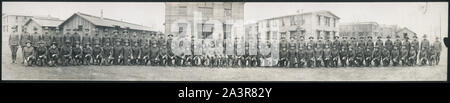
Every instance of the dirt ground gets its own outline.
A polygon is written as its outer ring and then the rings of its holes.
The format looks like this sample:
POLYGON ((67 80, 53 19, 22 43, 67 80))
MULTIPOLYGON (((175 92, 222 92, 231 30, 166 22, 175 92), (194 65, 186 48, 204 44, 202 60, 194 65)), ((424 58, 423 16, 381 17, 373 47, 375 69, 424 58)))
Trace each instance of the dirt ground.
MULTIPOLYGON (((17 64, 11 64, 11 52, 8 45, 7 38, 3 37, 2 48, 2 79, 5 80, 93 80, 108 81, 112 80, 125 81, 447 81, 447 50, 445 47, 442 52, 440 64, 436 66, 393 67, 365 67, 361 68, 353 67, 327 68, 266 68, 262 67, 258 68, 217 68, 195 67, 163 67, 141 66, 79 66, 57 67, 26 67, 19 63, 17 64)), ((18 57, 22 56, 19 49, 18 57)), ((21 61, 20 57, 17 61, 21 61)))

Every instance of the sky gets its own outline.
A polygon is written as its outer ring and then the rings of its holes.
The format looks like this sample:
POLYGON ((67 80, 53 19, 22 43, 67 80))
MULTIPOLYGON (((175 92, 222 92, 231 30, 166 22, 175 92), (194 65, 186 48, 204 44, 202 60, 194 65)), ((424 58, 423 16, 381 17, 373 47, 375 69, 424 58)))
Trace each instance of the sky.
POLYGON ((103 17, 112 19, 121 20, 132 23, 147 26, 152 28, 152 30, 163 31, 164 15, 164 3, 160 2, 160 3, 131 2, 130 2, 2 2, 2 13, 9 14, 17 14, 37 16, 49 16, 60 18, 61 20, 65 20, 75 13, 78 12, 84 13, 97 16, 101 16, 101 11, 103 8, 103 17))
POLYGON ((429 35, 439 35, 440 28, 441 30, 442 36, 447 36, 448 30, 448 2, 416 2, 418 3, 410 2, 391 2, 387 3, 375 2, 368 2, 360 3, 356 2, 334 3, 307 3, 309 2, 295 3, 291 2, 287 3, 279 2, 275 3, 265 2, 260 2, 256 3, 245 3, 244 16, 245 23, 251 23, 260 20, 275 17, 286 15, 294 14, 298 11, 309 12, 324 10, 330 11, 342 19, 338 22, 342 23, 357 22, 366 22, 371 21, 379 23, 377 24, 396 25, 402 27, 406 27, 420 35, 426 34, 429 35))
MULTIPOLYGON (((258 20, 286 15, 294 14, 298 11, 307 12, 326 10, 330 11, 341 18, 339 23, 360 22, 365 22, 372 21, 380 24, 393 25, 397 25, 401 27, 406 27, 420 35, 424 34, 431 35, 439 35, 440 31, 442 36, 447 36, 448 30, 448 2, 397 2, 384 3, 370 2, 359 3, 355 2, 335 3, 330 2, 326 3, 321 2, 319 3, 301 2, 297 3, 291 2, 287 3, 279 2, 259 2, 255 3, 249 2, 244 3, 244 19, 247 24, 258 20)), ((104 17, 118 20, 122 20, 133 23, 151 27, 153 30, 164 31, 164 24, 165 9, 164 2, 155 3, 135 2, 2 2, 2 13, 11 14, 21 14, 41 16, 45 16, 49 15, 64 20, 71 16, 73 13, 80 12, 98 16, 100 16, 100 12, 103 8, 103 13, 104 17)))

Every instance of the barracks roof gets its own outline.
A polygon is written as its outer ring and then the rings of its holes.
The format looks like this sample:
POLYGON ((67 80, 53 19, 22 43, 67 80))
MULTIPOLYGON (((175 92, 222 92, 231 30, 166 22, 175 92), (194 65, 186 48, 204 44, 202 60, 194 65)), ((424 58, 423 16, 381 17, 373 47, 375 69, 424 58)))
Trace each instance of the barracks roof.
POLYGON ((314 13, 319 14, 323 14, 324 13, 329 14, 337 18, 338 19, 340 19, 340 17, 336 16, 336 15, 329 11, 323 10, 319 10, 321 11, 311 12, 307 12, 299 14, 294 14, 281 16, 269 18, 267 19, 262 19, 265 20, 277 19, 291 16, 309 15, 314 13))
POLYGON ((34 21, 41 26, 48 27, 56 27, 64 21, 57 18, 48 18, 38 17, 34 17, 30 19, 24 24, 26 25, 32 21, 34 21))
POLYGON ((108 18, 100 17, 91 15, 78 12, 77 12, 64 22, 65 22, 71 18, 76 15, 79 16, 84 19, 88 21, 97 26, 103 26, 108 27, 121 26, 119 27, 124 28, 129 27, 130 29, 139 30, 152 31, 150 27, 148 27, 140 25, 127 22, 116 20, 108 18))

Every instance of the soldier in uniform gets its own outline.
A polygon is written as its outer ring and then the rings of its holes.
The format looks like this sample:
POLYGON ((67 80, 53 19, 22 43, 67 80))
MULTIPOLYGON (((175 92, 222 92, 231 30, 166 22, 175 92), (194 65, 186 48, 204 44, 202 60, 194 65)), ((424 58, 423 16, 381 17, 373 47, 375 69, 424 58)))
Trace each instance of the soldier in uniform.
POLYGON ((340 46, 338 45, 340 45, 338 40, 339 38, 340 37, 336 36, 335 35, 334 40, 331 47, 331 58, 332 56, 331 60, 331 64, 330 62, 331 67, 337 67, 338 65, 339 60, 340 56, 339 57, 340 50, 340 46))
POLYGON ((125 44, 123 48, 123 52, 124 58, 125 62, 124 60, 124 65, 131 65, 131 60, 134 59, 134 58, 132 54, 132 47, 130 45, 130 41, 127 39, 126 38, 124 44, 125 42, 125 44))
POLYGON ((32 37, 31 42, 32 40, 32 46, 35 48, 39 47, 39 43, 41 40, 41 34, 37 34, 39 33, 35 30, 37 30, 35 27, 34 32, 31 36, 32 37))
POLYGON ((429 57, 428 52, 428 50, 430 45, 429 41, 427 39, 426 33, 423 37, 423 39, 420 45, 420 61, 419 61, 421 65, 423 65, 427 64, 428 60, 428 55, 429 57))
POLYGON ((44 34, 42 35, 42 39, 45 43, 45 47, 48 48, 51 46, 52 40, 52 35, 50 35, 49 30, 48 26, 47 28, 46 26, 44 29, 44 34))
POLYGON ((94 40, 94 46, 92 50, 93 50, 92 55, 93 53, 93 64, 96 65, 101 65, 102 63, 103 56, 102 55, 102 47, 100 45, 100 40, 94 40))
POLYGON ((408 55, 407 64, 408 66, 412 66, 416 64, 417 56, 417 51, 415 51, 413 46, 411 46, 410 49, 411 50, 407 52, 409 52, 408 55))
POLYGON ((106 28, 105 28, 102 33, 103 35, 102 34, 100 41, 101 39, 101 46, 104 47, 102 46, 106 45, 106 43, 112 44, 111 43, 112 39, 111 38, 113 34, 110 34, 109 30, 106 28))
POLYGON ((49 57, 48 61, 48 65, 51 66, 56 66, 58 59, 60 54, 58 53, 60 53, 58 47, 57 49, 58 45, 57 47, 57 42, 52 42, 52 43, 49 49, 48 50, 48 59, 49 57))
POLYGON ((148 42, 144 42, 146 43, 142 43, 140 52, 141 50, 140 55, 141 59, 140 57, 139 62, 141 65, 147 65, 150 60, 150 56, 151 52, 150 54, 151 50, 150 51, 151 47, 148 42))
POLYGON ((102 52, 103 64, 106 65, 110 65, 114 63, 113 61, 115 61, 114 58, 113 53, 114 55, 113 51, 114 53, 114 49, 110 44, 110 42, 104 42, 106 43, 102 48, 102 52))
POLYGON ((159 52, 159 56, 161 61, 160 65, 163 66, 167 66, 169 61, 169 57, 167 51, 168 51, 167 48, 167 44, 166 43, 162 43, 162 45, 159 52))
POLYGON ((70 39, 68 39, 64 41, 66 42, 64 46, 61 47, 61 55, 62 55, 61 57, 62 65, 67 66, 68 64, 72 59, 72 47, 70 41, 70 39))
MULTIPOLYGON (((160 49, 159 49, 157 40, 156 39, 152 39, 151 44, 152 45, 151 50, 150 58, 151 60, 151 64, 154 66, 159 65, 159 60, 160 62, 159 55, 158 57, 159 53, 160 49)), ((153 34, 152 38, 153 38, 156 36, 153 34)))
POLYGON ((63 46, 64 43, 63 36, 60 32, 59 28, 57 27, 56 27, 54 35, 52 35, 52 44, 54 42, 58 45, 57 48, 61 48, 59 47, 63 46))
POLYGON ((383 48, 383 44, 384 46, 382 39, 381 41, 381 36, 379 36, 378 35, 377 40, 375 44, 375 47, 378 47, 379 51, 381 47, 382 48, 383 48))
POLYGON ((98 43, 100 44, 102 42, 101 38, 102 40, 102 38, 100 34, 98 29, 94 29, 94 36, 91 37, 91 41, 95 46, 97 42, 98 43))
POLYGON ((63 38, 62 38, 64 42, 63 45, 64 46, 67 44, 65 43, 69 43, 72 48, 72 43, 70 42, 74 42, 72 40, 72 36, 71 32, 73 31, 69 31, 72 29, 65 29, 67 30, 66 33, 67 34, 63 34, 63 38))
POLYGON ((341 49, 341 45, 339 40, 339 36, 334 36, 334 38, 332 42, 330 47, 336 49, 336 50, 340 50, 341 49))
MULTIPOLYGON (((22 31, 22 33, 20 35, 20 45, 22 52, 23 50, 23 48, 26 47, 26 41, 31 41, 31 36, 30 35, 26 30, 26 29, 25 27, 22 31)), ((21 64, 23 64, 25 60, 25 58, 23 58, 21 64)), ((22 53, 22 57, 25 57, 23 55, 22 53)))
POLYGON ((297 40, 293 37, 291 37, 290 40, 288 54, 289 52, 288 57, 289 61, 288 63, 290 68, 296 67, 297 63, 298 63, 297 60, 297 47, 296 49, 297 45, 295 44, 297 44, 295 40, 297 40))
POLYGON ((116 65, 120 65, 124 64, 124 48, 125 47, 121 46, 121 39, 116 39, 118 40, 114 42, 116 42, 116 46, 115 44, 113 48, 113 52, 114 64, 116 65))
POLYGON ((136 43, 140 44, 139 43, 139 38, 137 33, 135 32, 134 31, 132 37, 130 37, 130 42, 131 40, 130 44, 134 45, 136 43))
POLYGON ((384 46, 382 53, 382 61, 384 66, 389 66, 391 61, 391 53, 390 52, 392 51, 389 50, 390 46, 384 46))
POLYGON ((84 34, 82 38, 82 42, 83 46, 85 46, 89 43, 90 44, 92 40, 92 38, 90 34, 89 33, 89 29, 85 29, 85 30, 84 34))
POLYGON ((408 49, 406 44, 403 44, 401 49, 400 50, 400 61, 401 63, 399 64, 403 65, 407 65, 408 55, 409 51, 408 53, 409 49, 409 47, 408 49))
POLYGON ((176 63, 177 59, 172 49, 172 47, 173 35, 171 34, 169 34, 167 39, 166 44, 167 48, 166 46, 168 57, 168 58, 169 63, 167 63, 171 66, 176 66, 176 63))
POLYGON ((315 48, 314 55, 316 61, 315 62, 316 64, 315 65, 316 67, 320 67, 324 66, 323 63, 323 54, 324 54, 323 50, 324 42, 323 44, 321 40, 322 38, 323 37, 318 37, 318 39, 317 44, 315 48))
MULTIPOLYGON (((312 47, 312 43, 308 43, 310 44, 307 44, 306 56, 305 57, 307 61, 307 67, 314 67, 315 63, 314 50, 312 47)), ((310 38, 312 38, 311 36, 310 38)))
POLYGON ((356 66, 356 54, 358 50, 357 50, 358 48, 357 43, 354 37, 351 37, 351 40, 352 38, 350 45, 349 43, 348 51, 348 55, 347 53, 348 59, 349 66, 356 66))
POLYGON ((436 39, 433 44, 435 52, 433 52, 436 57, 436 64, 434 65, 438 65, 440 60, 440 53, 442 50, 442 45, 439 37, 436 37, 436 39))
POLYGON ((323 47, 327 46, 331 49, 333 45, 333 42, 329 39, 331 38, 327 36, 327 37, 324 38, 326 39, 323 47))
POLYGON ((23 47, 23 55, 24 61, 27 66, 32 66, 33 63, 34 65, 35 59, 35 51, 34 47, 32 47, 31 41, 27 40, 26 42, 25 40, 25 45, 27 46, 23 47))
POLYGON ((341 41, 340 42, 340 48, 339 53, 341 65, 344 67, 347 66, 348 53, 348 49, 349 43, 346 39, 347 39, 347 37, 343 37, 341 41))
POLYGON ((399 48, 396 46, 395 45, 391 51, 391 54, 393 66, 395 66, 399 65, 400 59, 399 61, 400 57, 400 48, 399 48))
POLYGON ((402 41, 400 40, 400 36, 396 36, 396 40, 394 42, 394 47, 398 47, 397 48, 399 52, 400 50, 402 47, 401 48, 402 45, 402 41))
POLYGON ((74 57, 74 62, 73 60, 74 64, 73 62, 74 65, 79 65, 83 63, 83 50, 81 46, 80 47, 80 43, 79 41, 75 41, 75 47, 73 48, 72 49, 73 56, 71 57, 74 57))
POLYGON ((113 37, 111 38, 111 42, 116 44, 112 45, 113 46, 120 46, 118 45, 117 44, 118 41, 120 45, 122 43, 120 43, 122 39, 121 38, 118 32, 118 30, 114 30, 113 33, 113 37))
POLYGON ((356 59, 355 63, 357 67, 363 66, 364 61, 365 47, 363 46, 358 46, 356 50, 356 57, 355 61, 356 59))
POLYGON ((132 49, 132 56, 131 61, 132 59, 131 64, 136 65, 140 64, 139 63, 140 58, 141 60, 141 49, 138 42, 136 42, 135 40, 134 45, 131 49, 132 49))
POLYGON ((365 64, 364 62, 365 66, 369 66, 372 65, 373 54, 374 42, 372 41, 372 37, 370 36, 366 37, 369 39, 365 42, 366 46, 365 45, 366 49, 365 47, 364 57, 366 58, 364 58, 365 64))
POLYGON ((414 60, 410 61, 409 61, 412 65, 410 66, 416 65, 417 61, 417 56, 419 52, 419 41, 417 40, 417 36, 413 36, 413 41, 411 41, 411 45, 410 50, 414 50, 415 54, 415 56, 416 56, 414 60))
POLYGON ((16 63, 17 53, 18 48, 19 44, 19 40, 20 38, 18 33, 17 26, 16 26, 14 27, 13 28, 13 32, 14 33, 10 34, 9 39, 9 45, 11 50, 12 58, 12 62, 10 63, 16 63))
POLYGON ((326 67, 331 67, 332 65, 332 61, 331 63, 332 58, 330 45, 325 45, 325 47, 323 51, 324 65, 326 67))
POLYGON ((298 47, 297 54, 297 60, 298 58, 297 63, 298 61, 297 66, 298 67, 303 67, 306 63, 306 57, 305 59, 306 53, 306 44, 304 40, 304 36, 300 36, 300 41, 297 42, 297 49, 298 47))
POLYGON ((37 43, 39 43, 39 47, 37 47, 36 51, 37 63, 35 63, 39 66, 44 66, 47 61, 46 62, 47 58, 47 51, 48 53, 45 43, 47 42, 41 41, 39 42, 37 43))
MULTIPOLYGON (((381 44, 381 47, 380 45, 376 45, 374 46, 373 55, 373 60, 371 61, 373 61, 375 66, 379 66, 381 63, 382 56, 382 52, 383 48, 381 44)), ((378 39, 377 42, 378 44, 378 39)), ((379 36, 378 38, 380 38, 379 36)))
MULTIPOLYGON (((73 44, 71 45, 75 46, 77 41, 80 42, 81 42, 81 37, 79 33, 81 30, 77 31, 76 30, 74 34, 73 32, 73 35, 71 37, 72 40, 71 40, 73 44)), ((79 43, 79 45, 80 45, 80 44, 79 43)))
POLYGON ((384 48, 386 48, 390 51, 391 51, 393 47, 393 42, 389 39, 392 37, 388 36, 386 37, 387 39, 384 44, 384 48))
POLYGON ((282 39, 280 43, 280 50, 281 48, 280 53, 279 67, 287 67, 288 65, 287 66, 288 62, 287 64, 288 60, 288 53, 287 46, 287 42, 284 38, 283 36, 282 39))
POLYGON ((83 64, 86 65, 90 65, 93 57, 92 54, 93 50, 91 46, 91 43, 90 42, 86 42, 84 47, 83 48, 83 64))

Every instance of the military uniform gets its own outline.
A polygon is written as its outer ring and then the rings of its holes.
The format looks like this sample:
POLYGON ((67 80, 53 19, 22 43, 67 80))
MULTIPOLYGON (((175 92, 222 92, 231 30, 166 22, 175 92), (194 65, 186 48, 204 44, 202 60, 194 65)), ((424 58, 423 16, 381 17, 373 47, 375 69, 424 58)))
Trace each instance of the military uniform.
POLYGON ((93 58, 92 54, 93 50, 91 46, 89 45, 92 43, 88 42, 87 42, 83 48, 83 60, 84 58, 83 63, 85 65, 90 65, 91 63, 92 58, 93 58))
POLYGON ((410 49, 411 50, 407 52, 410 52, 408 53, 407 64, 408 66, 412 66, 416 64, 417 56, 417 51, 414 50, 414 47, 411 46, 410 49))
POLYGON ((61 59, 62 63, 64 66, 68 65, 68 64, 72 58, 72 47, 70 43, 70 39, 68 39, 64 42, 66 42, 64 46, 61 47, 61 53, 62 57, 61 59))
POLYGON ((131 48, 132 52, 132 57, 134 57, 130 59, 132 59, 132 63, 130 64, 138 65, 139 63, 139 61, 137 60, 141 59, 141 47, 140 47, 138 42, 135 41, 134 44, 135 45, 131 48))
POLYGON ((33 38, 31 40, 33 47, 37 48, 39 45, 40 40, 41 42, 41 35, 36 32, 34 32, 34 35, 33 33, 31 37, 33 38))
POLYGON ((59 58, 60 53, 57 45, 57 42, 52 42, 52 44, 48 50, 48 56, 46 57, 49 57, 49 62, 47 63, 51 66, 55 66, 56 65, 59 58))
POLYGON ((73 44, 71 45, 75 46, 77 41, 80 42, 81 42, 81 38, 80 34, 76 31, 76 32, 72 34, 71 39, 71 40, 73 44))
POLYGON ((302 36, 300 36, 300 41, 297 42, 297 49, 298 47, 297 54, 297 60, 298 58, 297 63, 298 61, 297 66, 299 67, 303 67, 306 63, 306 57, 305 59, 306 53, 306 42, 304 41, 304 37, 302 36))
POLYGON ((423 65, 427 64, 429 56, 428 53, 430 44, 428 40, 426 39, 426 35, 424 35, 423 38, 424 38, 421 43, 420 46, 420 53, 419 57, 420 59, 419 61, 421 65, 423 65))
POLYGON ((53 36, 52 34, 52 42, 54 42, 58 45, 57 48, 61 48, 59 47, 63 46, 64 43, 63 36, 60 32, 59 28, 56 28, 56 32, 55 32, 53 36))
POLYGON ((102 47, 100 45, 100 41, 95 41, 94 39, 94 45, 95 45, 92 50, 93 59, 93 63, 96 65, 101 65, 103 57, 102 54, 102 47))
POLYGON ((330 45, 325 45, 325 47, 323 51, 324 65, 326 67, 331 67, 332 65, 332 61, 331 63, 332 59, 331 50, 330 45))
POLYGON ((95 45, 98 43, 101 47, 100 43, 102 42, 102 38, 101 35, 100 35, 98 30, 95 30, 95 32, 94 36, 91 37, 91 42, 95 45))
POLYGON ((373 53, 374 46, 374 42, 372 41, 372 37, 369 36, 367 41, 365 43, 365 47, 364 51, 365 49, 364 56, 365 66, 369 66, 372 65, 373 53))
POLYGON ((291 38, 291 40, 289 44, 289 52, 288 50, 289 54, 288 56, 289 60, 289 65, 290 63, 289 67, 296 67, 297 63, 298 63, 297 60, 297 47, 296 49, 297 45, 295 44, 297 44, 293 38, 291 38))
POLYGON ((434 43, 433 44, 434 48, 435 46, 435 52, 434 52, 436 56, 436 65, 438 65, 440 60, 440 53, 442 50, 442 45, 440 40, 439 37, 437 37, 434 43))
POLYGON ((339 48, 340 46, 339 54, 340 58, 340 62, 343 67, 347 66, 348 54, 348 50, 349 42, 345 39, 348 37, 343 37, 343 40, 340 41, 340 45, 339 48))
POLYGON ((123 49, 124 61, 125 59, 124 65, 129 65, 131 64, 131 60, 135 58, 133 57, 132 52, 132 48, 129 43, 131 42, 127 39, 125 39, 125 47, 124 45, 123 49))
POLYGON ((392 50, 393 46, 393 42, 390 40, 390 36, 387 36, 387 39, 384 44, 384 48, 387 48, 389 51, 392 50))
POLYGON ((324 44, 321 39, 323 38, 319 37, 314 51, 314 56, 316 61, 315 62, 316 64, 315 65, 316 67, 320 67, 323 66, 323 55, 324 53, 323 48, 324 44))
POLYGON ((287 66, 288 58, 288 49, 287 51, 288 47, 287 49, 288 46, 287 41, 283 39, 280 43, 280 49, 281 49, 279 54, 280 54, 279 66, 282 67, 283 67, 287 66))
POLYGON ((89 33, 89 29, 85 29, 87 30, 85 31, 83 36, 82 39, 82 43, 84 47, 86 44, 91 44, 92 40, 92 38, 90 34, 89 33))
POLYGON ((81 65, 79 64, 83 63, 83 50, 81 46, 80 47, 80 42, 76 40, 75 41, 75 46, 76 47, 72 48, 72 58, 73 56, 75 60, 74 63, 75 61, 74 65, 81 65))
POLYGON ((51 46, 52 40, 52 35, 49 34, 48 29, 48 27, 45 31, 45 32, 42 36, 42 40, 43 40, 45 44, 44 43, 45 47, 49 48, 51 46))
POLYGON ((140 64, 147 65, 149 60, 150 60, 151 48, 151 46, 147 43, 143 43, 143 44, 140 49, 141 52, 140 57, 141 55, 140 64))
POLYGON ((409 47, 408 49, 407 47, 404 43, 404 45, 402 45, 402 47, 400 51, 400 59, 401 65, 407 65, 408 55, 409 51, 409 47))
POLYGON ((9 44, 11 51, 12 63, 15 63, 17 56, 17 52, 19 45, 19 40, 20 38, 18 33, 17 32, 17 27, 11 35, 10 33, 9 40, 9 44))
POLYGON ((113 49, 113 53, 114 63, 115 65, 119 65, 123 64, 124 60, 124 47, 120 45, 121 41, 119 40, 116 41, 116 45, 114 45, 113 49))
POLYGON ((31 46, 31 41, 27 40, 26 42, 25 40, 25 45, 27 46, 23 47, 23 55, 24 61, 27 66, 31 66, 34 62, 35 58, 35 51, 34 47, 31 46))
POLYGON ((41 41, 37 42, 39 43, 39 47, 37 47, 36 52, 37 62, 36 64, 40 65, 38 66, 42 66, 46 63, 47 57, 47 48, 45 44, 47 42, 41 41))
POLYGON ((305 57, 307 62, 307 67, 313 67, 315 65, 314 50, 312 47, 312 44, 308 44, 307 46, 306 55, 305 57))
POLYGON ((156 39, 152 39, 152 43, 150 44, 152 44, 150 58, 153 66, 154 65, 158 65, 159 63, 159 59, 160 61, 158 54, 159 56, 160 47, 159 49, 157 41, 156 39))
POLYGON ((115 59, 113 55, 114 49, 110 44, 110 42, 106 42, 106 43, 102 48, 102 54, 103 62, 105 65, 109 65, 113 64, 114 59, 115 59))

